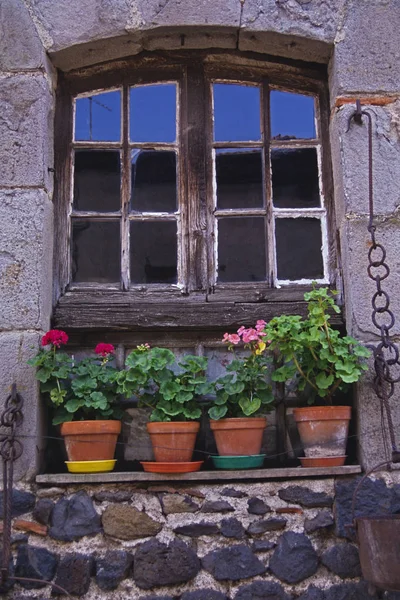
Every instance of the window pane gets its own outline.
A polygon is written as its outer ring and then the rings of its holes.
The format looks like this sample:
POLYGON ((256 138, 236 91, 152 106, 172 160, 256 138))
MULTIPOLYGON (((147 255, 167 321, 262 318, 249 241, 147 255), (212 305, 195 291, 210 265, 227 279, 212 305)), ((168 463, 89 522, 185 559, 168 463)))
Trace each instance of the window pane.
POLYGON ((307 208, 320 206, 317 153, 315 148, 307 148, 305 149, 273 149, 271 152, 272 174, 273 200, 274 206, 280 208, 307 208))
POLYGON ((102 222, 85 220, 73 220, 72 229, 72 241, 73 245, 72 260, 72 266, 73 280, 76 282, 91 282, 108 283, 120 281, 120 227, 119 222, 102 222))
POLYGON ((176 177, 176 156, 175 152, 147 150, 143 151, 136 149, 131 153, 131 170, 132 192, 131 209, 136 211, 153 212, 174 212, 177 208, 176 177))
POLYGON ((266 245, 265 222, 263 217, 230 217, 218 219, 218 281, 222 282, 245 281, 264 281, 266 277, 266 245))
POLYGON ((140 86, 131 88, 130 93, 130 140, 136 142, 174 142, 176 139, 176 84, 156 84, 152 85, 140 86))
POLYGON ((288 219, 283 218, 275 220, 277 263, 278 279, 285 280, 314 279, 323 278, 322 241, 321 224, 319 219, 305 218, 288 219))
POLYGON ((271 129, 271 136, 275 139, 308 139, 316 137, 315 126, 315 120, 314 97, 292 93, 273 90, 270 95, 271 129))
POLYGON ((176 283, 177 279, 177 225, 175 221, 147 221, 137 222, 135 221, 130 223, 130 247, 131 269, 131 283, 176 283))
POLYGON ((121 95, 120 91, 106 92, 108 93, 95 94, 89 97, 75 99, 76 106, 75 123, 75 141, 119 141, 121 138, 121 95))
POLYGON ((216 149, 217 208, 251 208, 263 206, 262 163, 262 152, 258 149, 249 149, 232 148, 228 149, 216 149))
POLYGON ((104 212, 111 211, 118 211, 120 207, 120 152, 110 151, 75 150, 75 156, 74 179, 74 200, 73 205, 75 210, 104 212))
POLYGON ((214 137, 215 141, 248 141, 261 139, 260 120, 260 94, 259 87, 231 84, 213 84, 214 110, 214 137))

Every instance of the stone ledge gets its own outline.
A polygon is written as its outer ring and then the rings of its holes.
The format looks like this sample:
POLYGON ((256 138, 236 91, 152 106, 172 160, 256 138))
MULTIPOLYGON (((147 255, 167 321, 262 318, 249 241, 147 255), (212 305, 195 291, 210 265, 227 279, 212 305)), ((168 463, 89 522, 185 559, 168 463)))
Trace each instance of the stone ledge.
POLYGON ((47 484, 106 483, 147 481, 213 481, 218 482, 224 480, 258 480, 279 479, 300 478, 357 474, 362 472, 361 466, 357 465, 323 468, 305 468, 299 467, 289 468, 217 471, 205 471, 183 474, 158 474, 143 472, 120 472, 85 474, 72 474, 68 473, 54 474, 43 474, 36 477, 36 483, 47 484))

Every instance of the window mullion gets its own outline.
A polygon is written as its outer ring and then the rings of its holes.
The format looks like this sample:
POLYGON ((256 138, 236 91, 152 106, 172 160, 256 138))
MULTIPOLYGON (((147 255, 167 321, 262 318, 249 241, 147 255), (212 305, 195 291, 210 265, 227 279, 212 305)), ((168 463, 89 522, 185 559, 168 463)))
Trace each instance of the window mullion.
POLYGON ((183 122, 182 133, 184 139, 187 173, 187 188, 186 192, 187 204, 186 237, 188 244, 184 247, 188 248, 188 291, 200 291, 205 292, 209 286, 208 268, 207 217, 206 159, 205 120, 205 87, 203 70, 200 65, 190 65, 187 70, 184 96, 185 118, 183 122))
POLYGON ((129 241, 129 213, 130 191, 131 162, 129 142, 129 97, 128 88, 124 85, 123 92, 123 104, 122 137, 123 141, 122 158, 121 197, 121 254, 121 286, 123 290, 128 290, 130 286, 129 241))
POLYGON ((262 86, 262 100, 261 123, 264 141, 264 185, 266 216, 266 224, 267 246, 266 259, 267 263, 266 267, 268 285, 272 287, 275 280, 276 272, 274 219, 273 213, 272 194, 271 168, 270 159, 270 140, 271 136, 270 125, 270 87, 267 79, 264 79, 262 86))

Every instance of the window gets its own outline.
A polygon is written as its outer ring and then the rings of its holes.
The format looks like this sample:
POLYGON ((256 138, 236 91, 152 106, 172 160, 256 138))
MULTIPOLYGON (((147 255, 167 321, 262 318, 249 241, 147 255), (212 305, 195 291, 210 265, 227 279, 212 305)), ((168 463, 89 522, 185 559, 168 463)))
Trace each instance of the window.
POLYGON ((239 313, 247 322, 266 315, 259 305, 265 301, 271 314, 282 310, 278 303, 299 301, 310 282, 331 283, 335 269, 334 237, 328 225, 333 222, 330 195, 329 157, 327 147, 327 97, 323 67, 303 68, 290 63, 285 65, 260 60, 185 53, 185 57, 145 57, 119 65, 107 65, 68 75, 61 85, 58 118, 60 132, 57 242, 56 323, 66 326, 111 327, 110 313, 118 314, 116 327, 143 326, 139 318, 149 318, 149 325, 208 326, 237 324, 239 313), (177 318, 154 318, 156 304, 167 302, 177 318), (233 303, 228 317, 223 303, 233 303), (190 305, 195 301, 199 309, 195 315, 190 305))

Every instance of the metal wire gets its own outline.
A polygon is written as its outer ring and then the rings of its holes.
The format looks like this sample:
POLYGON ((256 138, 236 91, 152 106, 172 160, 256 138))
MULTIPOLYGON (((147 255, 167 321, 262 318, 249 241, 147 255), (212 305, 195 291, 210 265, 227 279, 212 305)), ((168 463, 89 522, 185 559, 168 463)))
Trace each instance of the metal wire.
POLYGON ((367 271, 369 278, 375 282, 377 290, 372 297, 372 322, 379 332, 381 340, 377 346, 371 346, 374 358, 375 377, 373 383, 374 390, 381 402, 387 421, 392 454, 392 463, 400 463, 400 452, 396 445, 394 428, 389 399, 394 395, 394 385, 400 381, 400 375, 395 376, 394 369, 400 368, 399 351, 398 346, 390 339, 390 330, 395 326, 395 317, 390 308, 390 298, 388 292, 382 289, 382 283, 390 274, 390 268, 386 261, 386 250, 382 243, 376 242, 376 226, 374 222, 373 156, 372 116, 369 112, 361 109, 361 103, 357 99, 355 112, 349 118, 347 131, 349 131, 352 121, 361 126, 363 125, 363 116, 367 118, 368 136, 368 171, 369 193, 369 220, 367 229, 371 237, 371 244, 368 254, 368 264, 367 271))

